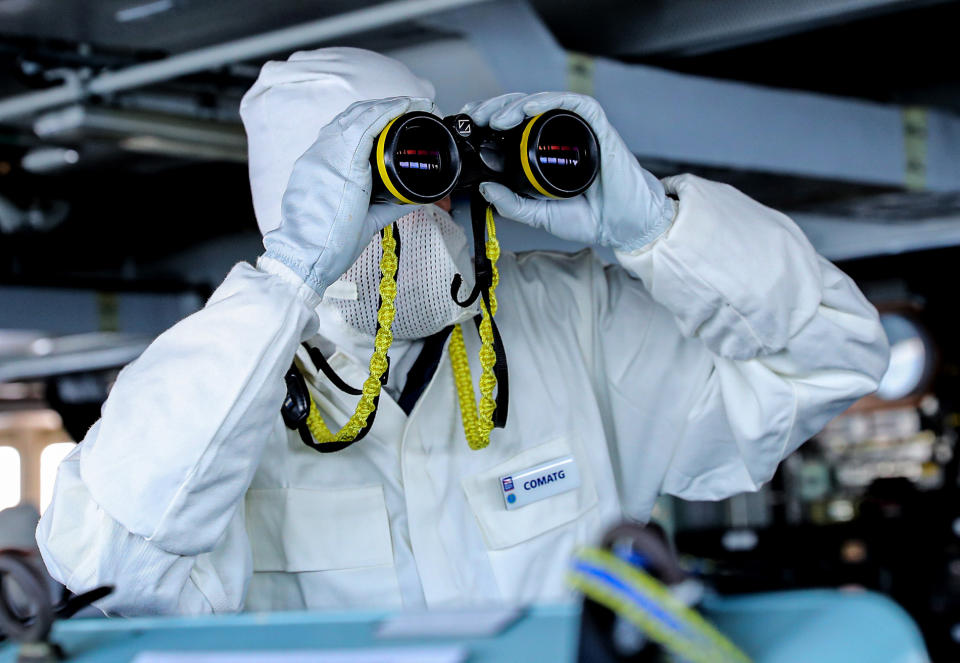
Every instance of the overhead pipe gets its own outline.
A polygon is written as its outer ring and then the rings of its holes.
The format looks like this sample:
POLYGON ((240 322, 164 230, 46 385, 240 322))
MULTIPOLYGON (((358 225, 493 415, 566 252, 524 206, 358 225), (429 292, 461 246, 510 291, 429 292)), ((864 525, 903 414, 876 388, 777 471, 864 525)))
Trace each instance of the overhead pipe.
POLYGON ((91 135, 112 137, 149 136, 165 139, 235 149, 245 153, 246 145, 245 135, 239 124, 194 119, 163 113, 143 111, 96 108, 76 105, 42 114, 33 123, 34 132, 38 137, 48 140, 67 140, 78 135, 91 135))
POLYGON ((83 82, 71 81, 61 86, 41 91, 12 96, 0 101, 0 122, 16 118, 43 110, 76 102, 91 94, 103 95, 144 86, 207 70, 221 66, 384 27, 390 25, 429 16, 435 13, 483 3, 491 0, 396 0, 391 2, 309 22, 169 57, 162 60, 136 65, 113 72, 106 72, 83 82))

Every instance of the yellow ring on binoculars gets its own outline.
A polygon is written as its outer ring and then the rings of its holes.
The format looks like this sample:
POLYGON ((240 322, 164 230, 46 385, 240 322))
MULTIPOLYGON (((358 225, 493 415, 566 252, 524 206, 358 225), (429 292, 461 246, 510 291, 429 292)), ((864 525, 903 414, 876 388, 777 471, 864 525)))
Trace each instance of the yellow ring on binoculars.
POLYGON ((408 204, 417 204, 413 201, 408 199, 398 191, 391 181, 385 167, 385 153, 384 155, 386 137, 389 130, 392 125, 399 117, 393 119, 380 133, 376 148, 376 157, 379 173, 383 182, 390 193, 396 198, 402 202, 408 204))
POLYGON ((523 170, 528 180, 537 191, 547 197, 555 199, 561 198, 552 194, 545 190, 536 179, 529 164, 528 153, 528 147, 529 135, 536 120, 544 114, 540 113, 529 120, 522 134, 520 145, 520 159, 523 170))

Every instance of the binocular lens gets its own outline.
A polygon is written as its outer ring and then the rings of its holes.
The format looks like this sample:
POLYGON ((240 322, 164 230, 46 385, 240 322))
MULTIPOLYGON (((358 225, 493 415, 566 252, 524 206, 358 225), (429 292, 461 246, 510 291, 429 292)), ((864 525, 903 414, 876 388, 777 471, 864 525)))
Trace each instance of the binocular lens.
POLYGON ((560 197, 569 197, 584 192, 592 183, 598 169, 598 148, 596 139, 592 131, 584 121, 574 114, 561 111, 549 116, 545 114, 533 129, 536 133, 529 144, 529 157, 533 163, 533 168, 550 194, 560 197))
POLYGON ((411 114, 400 117, 387 131, 384 155, 390 157, 384 159, 390 182, 404 198, 417 203, 435 201, 448 194, 455 184, 460 171, 460 163, 455 142, 449 131, 438 118, 428 114, 411 114))
POLYGON ((424 171, 439 171, 441 166, 440 152, 436 150, 409 148, 396 151, 396 157, 398 170, 403 171, 415 170, 424 171))

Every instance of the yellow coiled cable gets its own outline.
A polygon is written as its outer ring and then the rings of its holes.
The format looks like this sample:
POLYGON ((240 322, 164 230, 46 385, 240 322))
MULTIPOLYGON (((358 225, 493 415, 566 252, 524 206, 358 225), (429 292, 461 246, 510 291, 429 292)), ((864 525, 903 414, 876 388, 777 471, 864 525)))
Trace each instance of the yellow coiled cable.
POLYGON ((375 335, 374 351, 369 363, 369 375, 362 387, 362 395, 352 416, 337 433, 331 432, 323 420, 312 396, 310 396, 310 407, 306 424, 316 443, 345 442, 352 442, 367 424, 368 418, 376 408, 375 401, 381 392, 382 378, 388 367, 387 354, 393 342, 392 326, 396 310, 394 304, 397 292, 396 275, 398 264, 396 253, 396 239, 393 234, 395 227, 391 224, 384 229, 382 240, 382 255, 380 263, 381 277, 379 288, 381 302, 378 312, 379 327, 375 335))
POLYGON ((448 350, 455 381, 463 426, 468 446, 474 450, 482 449, 489 445, 490 434, 494 427, 493 416, 496 404, 493 394, 497 381, 493 371, 496 357, 491 319, 497 312, 496 288, 499 282, 497 264, 500 254, 500 248, 496 235, 492 206, 488 206, 486 212, 487 239, 484 252, 491 263, 491 284, 489 290, 489 310, 481 296, 481 322, 479 326, 481 345, 479 356, 482 370, 479 385, 481 395, 479 408, 475 400, 471 371, 465 347, 461 325, 457 325, 452 332, 448 350))

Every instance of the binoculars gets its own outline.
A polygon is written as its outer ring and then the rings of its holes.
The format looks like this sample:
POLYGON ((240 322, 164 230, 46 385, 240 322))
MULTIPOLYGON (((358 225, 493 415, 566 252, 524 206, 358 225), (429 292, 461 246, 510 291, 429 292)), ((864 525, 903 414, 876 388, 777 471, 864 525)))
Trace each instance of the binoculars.
POLYGON ((578 115, 567 110, 552 110, 527 119, 515 128, 503 131, 477 126, 469 115, 461 114, 440 118, 425 112, 410 112, 393 119, 378 136, 370 157, 374 175, 372 201, 423 204, 439 201, 455 189, 473 187, 484 181, 499 182, 519 194, 534 197, 558 199, 570 198, 583 193, 593 182, 599 169, 600 153, 598 141, 589 124, 578 115))

